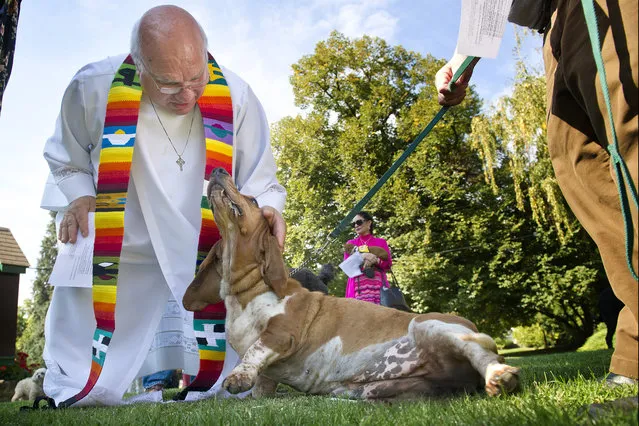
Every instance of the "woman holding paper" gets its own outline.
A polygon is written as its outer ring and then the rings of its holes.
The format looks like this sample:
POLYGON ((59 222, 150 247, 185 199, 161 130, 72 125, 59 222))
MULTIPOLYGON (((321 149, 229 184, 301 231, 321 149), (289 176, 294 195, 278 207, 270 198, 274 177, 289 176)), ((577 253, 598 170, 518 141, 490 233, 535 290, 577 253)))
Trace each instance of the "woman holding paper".
POLYGON ((388 286, 386 272, 392 267, 392 260, 390 250, 385 239, 373 236, 374 225, 372 216, 367 212, 361 211, 354 218, 351 224, 357 234, 356 238, 348 241, 345 246, 344 259, 348 259, 353 253, 358 252, 363 259, 362 268, 362 274, 348 278, 345 297, 380 304, 380 290, 383 285, 388 286))

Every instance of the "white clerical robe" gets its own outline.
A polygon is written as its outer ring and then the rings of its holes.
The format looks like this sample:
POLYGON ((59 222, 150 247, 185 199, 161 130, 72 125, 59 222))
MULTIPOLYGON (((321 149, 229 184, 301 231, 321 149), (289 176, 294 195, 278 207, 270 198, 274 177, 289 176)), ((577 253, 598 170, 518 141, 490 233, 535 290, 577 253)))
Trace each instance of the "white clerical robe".
MULTIPOLYGON (((131 381, 137 377, 166 369, 182 368, 187 373, 196 374, 199 364, 197 345, 192 330, 192 313, 184 312, 181 301, 186 288, 193 278, 201 220, 200 201, 204 189, 205 143, 199 108, 183 116, 175 116, 158 107, 156 115, 147 97, 142 95, 125 215, 125 229, 118 283, 115 317, 116 326, 101 376, 91 393, 76 405, 118 404, 131 381), (186 163, 182 172, 176 163, 178 151, 186 163), (171 139, 172 146, 160 124, 160 120, 171 139), (193 117, 193 125, 187 144, 187 137, 193 117)), ((106 110, 107 94, 116 70, 124 59, 122 55, 84 66, 72 80, 65 93, 54 135, 47 141, 44 154, 51 168, 51 174, 43 195, 41 207, 62 213, 71 201, 85 195, 95 196, 101 138, 106 110)), ((46 321, 44 358, 48 369, 44 385, 44 391, 58 403, 76 394, 85 385, 90 369, 92 341, 95 326, 91 288, 55 287, 46 321)), ((276 168, 270 145, 268 123, 261 105, 248 85, 231 71, 222 68, 231 92, 234 121, 233 174, 235 182, 242 193, 255 196, 261 206, 269 205, 282 212, 287 193, 275 178, 276 168)), ((229 349, 223 375, 227 374, 238 357, 229 349)))

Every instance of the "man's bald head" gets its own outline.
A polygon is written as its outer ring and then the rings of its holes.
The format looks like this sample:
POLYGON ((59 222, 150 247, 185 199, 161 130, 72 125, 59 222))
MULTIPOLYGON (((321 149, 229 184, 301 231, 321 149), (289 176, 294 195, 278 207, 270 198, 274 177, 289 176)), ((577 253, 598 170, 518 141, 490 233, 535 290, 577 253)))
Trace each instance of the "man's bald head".
POLYGON ((170 55, 180 58, 185 58, 200 54, 205 58, 207 53, 207 38, 202 28, 192 15, 182 8, 171 5, 164 5, 155 7, 147 11, 135 25, 132 32, 131 45, 131 54, 137 66, 142 68, 144 63, 152 68, 152 62, 157 61, 159 57, 170 55))
POLYGON ((142 88, 153 104, 179 115, 190 113, 203 93, 210 76, 208 67, 206 35, 196 20, 185 10, 175 6, 167 6, 154 7, 146 12, 134 27, 132 37, 131 54, 139 72, 142 88))

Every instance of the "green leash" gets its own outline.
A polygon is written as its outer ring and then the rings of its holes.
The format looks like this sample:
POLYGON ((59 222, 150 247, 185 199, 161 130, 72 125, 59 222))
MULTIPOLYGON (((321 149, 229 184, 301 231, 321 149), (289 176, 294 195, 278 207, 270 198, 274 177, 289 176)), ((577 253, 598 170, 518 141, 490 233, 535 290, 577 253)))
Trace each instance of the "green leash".
POLYGON ((611 142, 607 147, 615 172, 625 230, 626 256, 627 264, 631 274, 635 280, 639 280, 632 264, 632 255, 634 240, 634 232, 633 223, 628 196, 626 192, 626 184, 635 206, 639 207, 637 192, 624 159, 619 152, 618 142, 613 120, 611 104, 604 65, 600 49, 600 39, 594 5, 594 0, 582 0, 583 8, 595 62, 597 67, 600 79, 600 83, 607 109, 608 120, 610 124, 611 134, 611 142))
MULTIPOLYGON (((450 106, 443 106, 426 127, 424 128, 405 150, 399 158, 393 163, 389 169, 377 182, 369 191, 352 209, 329 235, 329 238, 336 238, 342 231, 348 227, 352 218, 359 212, 360 212, 367 203, 378 191, 416 148, 421 141, 425 138, 448 110, 450 106)), ((470 56, 464 60, 462 64, 453 76, 449 85, 450 91, 454 90, 454 82, 456 82, 476 57, 470 56)))

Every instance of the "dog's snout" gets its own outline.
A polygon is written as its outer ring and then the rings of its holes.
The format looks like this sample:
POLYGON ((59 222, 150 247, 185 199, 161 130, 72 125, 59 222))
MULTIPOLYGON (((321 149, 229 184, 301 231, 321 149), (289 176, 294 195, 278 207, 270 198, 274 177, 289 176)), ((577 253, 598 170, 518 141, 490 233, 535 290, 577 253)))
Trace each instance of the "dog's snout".
POLYGON ((210 179, 211 181, 218 177, 219 176, 229 175, 229 174, 225 169, 221 167, 217 167, 211 172, 210 179))

